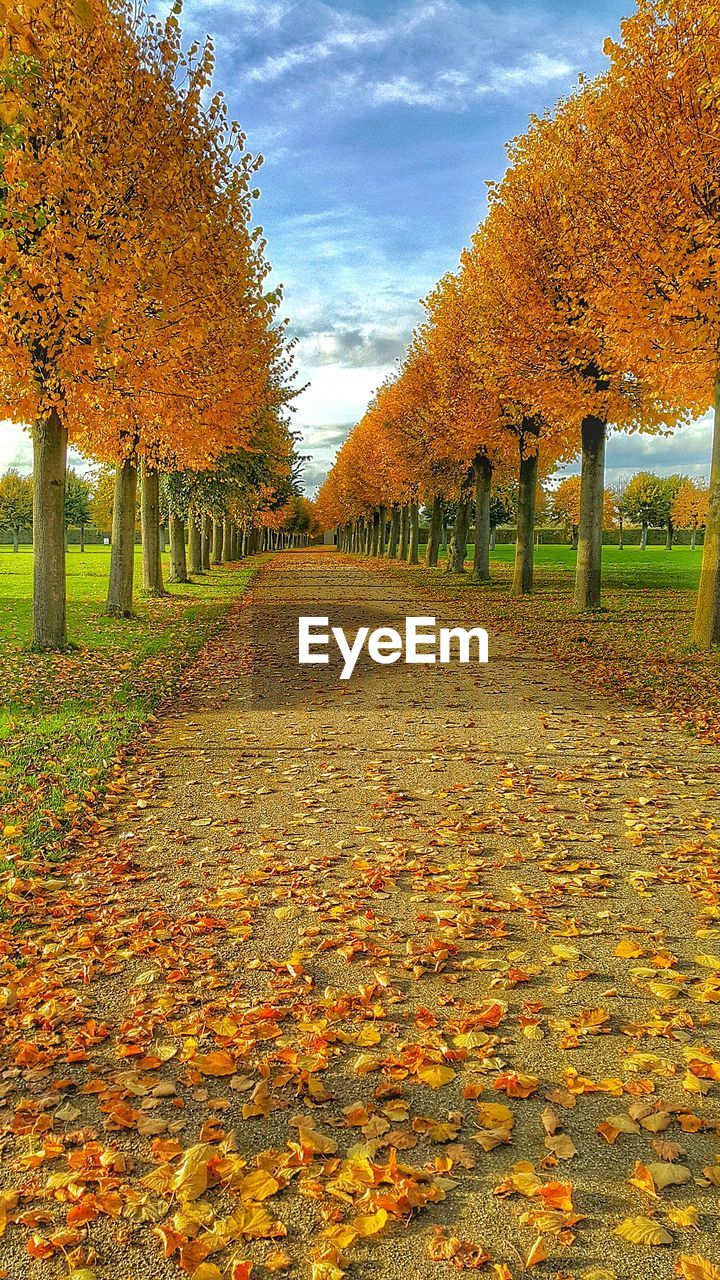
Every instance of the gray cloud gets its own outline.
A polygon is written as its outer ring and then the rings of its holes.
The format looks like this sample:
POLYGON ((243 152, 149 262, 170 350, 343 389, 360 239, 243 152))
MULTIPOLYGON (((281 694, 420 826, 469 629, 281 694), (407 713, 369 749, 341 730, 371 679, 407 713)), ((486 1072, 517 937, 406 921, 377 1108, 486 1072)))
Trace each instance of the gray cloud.
MULTIPOLYGON (((607 451, 607 475, 610 483, 641 470, 653 471, 660 475, 680 473, 696 478, 707 477, 709 473, 712 442, 712 422, 709 414, 698 421, 680 428, 671 437, 633 433, 618 432, 610 436, 607 451)), ((579 460, 575 461, 561 469, 563 474, 576 474, 580 471, 579 460)))
POLYGON ((411 329, 403 327, 402 331, 386 332, 378 330, 364 330, 360 328, 309 331, 304 339, 303 354, 308 363, 315 366, 336 364, 357 368, 390 365, 403 355, 410 337, 411 329))

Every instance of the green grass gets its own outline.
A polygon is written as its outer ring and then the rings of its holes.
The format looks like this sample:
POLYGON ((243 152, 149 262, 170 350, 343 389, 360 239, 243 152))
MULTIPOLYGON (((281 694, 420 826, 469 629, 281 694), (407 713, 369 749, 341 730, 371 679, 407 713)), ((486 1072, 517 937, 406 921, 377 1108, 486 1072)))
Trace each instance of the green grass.
MULTIPOLYGON (((191 584, 168 587, 168 596, 161 600, 136 598, 137 616, 127 621, 103 616, 109 566, 108 547, 71 548, 67 555, 68 637, 78 647, 61 654, 31 653, 32 550, 24 547, 17 554, 4 547, 0 549, 0 680, 3 694, 0 727, 0 868, 20 857, 41 852, 51 860, 61 857, 69 838, 99 812, 106 789, 122 787, 122 754, 161 701, 171 693, 183 668, 215 630, 231 603, 241 595, 261 562, 257 558, 242 566, 214 568, 191 584)), ((140 550, 136 551, 136 582, 141 581, 140 550)))
MULTIPOLYGON (((627 547, 622 551, 613 546, 603 547, 603 582, 609 590, 680 590, 695 591, 698 585, 703 549, 692 550, 684 546, 667 551, 664 547, 649 547, 643 552, 637 547, 627 547)), ((551 545, 536 547, 535 560, 539 588, 568 585, 574 576, 577 553, 568 546, 551 545)), ((513 566, 514 545, 500 545, 492 552, 491 561, 497 566, 513 566)), ((467 566, 472 562, 473 548, 469 545, 467 566)))

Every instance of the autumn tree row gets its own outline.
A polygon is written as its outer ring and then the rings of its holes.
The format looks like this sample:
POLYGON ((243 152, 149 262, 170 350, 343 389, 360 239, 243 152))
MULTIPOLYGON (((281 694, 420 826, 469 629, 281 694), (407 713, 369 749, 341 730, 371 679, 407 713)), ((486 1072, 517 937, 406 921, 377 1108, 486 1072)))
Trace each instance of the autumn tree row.
POLYGON ((617 43, 606 43, 610 67, 510 144, 507 175, 489 189, 489 210, 455 272, 445 277, 426 301, 426 315, 395 378, 385 384, 346 443, 320 496, 321 519, 341 525, 343 542, 358 538, 357 523, 407 508, 411 532, 419 499, 435 507, 450 493, 457 498, 453 564, 460 569, 472 501, 476 514, 475 578, 488 577, 489 505, 493 483, 514 476, 519 488, 514 592, 530 592, 533 579, 533 524, 538 477, 580 452, 582 460, 575 607, 582 612, 600 606, 605 446, 610 425, 632 431, 665 432, 714 406, 715 424, 703 566, 692 636, 702 648, 720 642, 720 69, 720 12, 707 0, 641 0, 617 43))
POLYGON ((285 413, 290 397, 291 345, 277 313, 281 295, 268 289, 265 241, 252 220, 258 164, 218 94, 211 95, 213 52, 209 42, 183 51, 176 8, 163 23, 150 18, 127 0, 29 0, 0 10, 2 188, 0 194, 0 392, 12 421, 32 424, 34 455, 34 643, 42 649, 65 645, 64 495, 68 441, 85 455, 116 467, 108 612, 122 616, 131 612, 136 490, 140 478, 145 590, 162 591, 159 546, 159 475, 176 476, 175 492, 193 497, 207 471, 218 471, 217 493, 248 492, 255 478, 258 508, 279 507, 292 470, 293 444, 285 413))

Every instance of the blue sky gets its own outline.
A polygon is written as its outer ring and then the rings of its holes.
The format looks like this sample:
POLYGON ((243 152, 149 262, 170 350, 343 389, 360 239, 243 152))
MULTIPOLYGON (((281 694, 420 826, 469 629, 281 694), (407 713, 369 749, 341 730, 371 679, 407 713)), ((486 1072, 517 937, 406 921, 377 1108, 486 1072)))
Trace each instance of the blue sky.
MULTIPOLYGON (((485 211, 485 183, 502 175, 505 164, 504 142, 525 129, 529 114, 541 112, 575 84, 579 73, 594 74, 603 64, 602 43, 614 33, 631 0, 551 0, 544 4, 531 0, 303 0, 186 0, 183 24, 188 38, 210 32, 217 49, 217 83, 248 136, 251 149, 264 153, 259 210, 276 276, 285 285, 285 310, 299 339, 297 358, 299 381, 311 385, 299 400, 295 417, 310 458, 304 478, 311 494, 324 475, 336 449, 404 347, 421 314, 420 300, 456 259, 485 211)), ((608 462, 612 472, 628 472, 641 466, 703 474, 709 465, 709 427, 705 422, 665 442, 618 437, 611 441, 608 462)), ((11 429, 0 444, 0 466, 27 460, 27 447, 11 429)))

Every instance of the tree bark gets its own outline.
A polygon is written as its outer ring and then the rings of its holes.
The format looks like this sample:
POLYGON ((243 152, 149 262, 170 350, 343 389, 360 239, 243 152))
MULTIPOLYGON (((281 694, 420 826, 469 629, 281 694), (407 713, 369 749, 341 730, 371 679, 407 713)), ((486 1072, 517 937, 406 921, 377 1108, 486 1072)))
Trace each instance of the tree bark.
POLYGON ((582 446, 580 515, 574 597, 574 609, 578 612, 588 612, 600 608, 602 571, 602 548, 606 441, 607 435, 607 425, 601 418, 587 415, 582 424, 582 446))
POLYGON ((116 466, 113 503, 110 568, 106 615, 118 617, 131 617, 133 612, 133 593, 137 488, 137 467, 133 461, 125 460, 116 466))
POLYGON ((195 574, 202 573, 202 533, 195 514, 191 506, 188 515, 188 548, 189 572, 195 574))
POLYGON ((492 526, 490 532, 490 543, 489 543, 491 551, 495 550, 496 544, 496 530, 495 526, 492 526))
POLYGON ((694 526, 691 531, 691 536, 690 549, 695 551, 697 543, 697 530, 694 526))
POLYGON ((371 555, 376 558, 379 553, 380 529, 380 521, 379 510, 375 509, 371 518, 372 522, 371 529, 371 555))
POLYGON ((647 523, 643 523, 641 527, 641 536, 640 549, 644 551, 647 547, 648 535, 648 527, 647 523))
POLYGON ((12 529, 13 539, 13 552, 16 553, 19 551, 19 535, 17 529, 12 529))
POLYGON ((33 436, 34 471, 33 480, 33 647, 42 650, 63 649, 66 645, 66 583, 64 510, 67 460, 67 432, 57 411, 53 409, 47 417, 35 425, 33 436))
POLYGON ((534 558, 534 532, 538 466, 538 453, 527 454, 521 441, 521 456, 520 465, 514 574, 511 591, 513 595, 518 596, 531 593, 533 586, 534 558))
POLYGON ((202 567, 204 571, 210 570, 211 565, 212 542, 213 532, 213 524, 212 517, 208 514, 204 514, 202 521, 202 534, 201 538, 202 552, 202 567))
POLYGON ((409 531, 408 562, 412 564, 419 564, 419 504, 417 500, 413 500, 409 505, 409 522, 410 526, 409 531))
POLYGON ((624 550, 624 524, 623 517, 619 515, 618 519, 619 527, 619 537, 618 550, 624 550))
POLYGON ((80 524, 80 553, 85 553, 85 528, 84 524, 80 524))
POLYGON ((386 509, 383 504, 379 509, 379 532, 378 555, 381 557, 385 557, 387 536, 387 520, 386 509))
POLYGON ((143 587, 145 594, 159 598, 165 594, 162 571, 160 535, 159 473, 155 470, 150 470, 143 461, 140 472, 141 480, 141 520, 143 587))
POLYGON ((442 497, 436 493, 433 498, 427 546, 425 560, 426 565, 430 567, 436 567, 438 562, 441 537, 444 505, 442 497))
POLYGON ((708 503, 708 512, 705 530, 701 573, 692 636, 693 642, 702 649, 708 649, 712 646, 720 644, 720 368, 716 376, 714 392, 714 429, 708 503))
POLYGON ((458 499, 454 524, 449 544, 446 572, 464 573, 467 556, 467 540, 470 523, 471 511, 471 499, 465 491, 461 489, 458 499))
POLYGON ((219 519, 214 517, 213 522, 212 565, 218 565, 222 562, 223 554, 223 522, 219 519))
POLYGON ((401 519, 400 508, 398 504, 393 504, 391 513, 390 528, 387 550, 387 558, 397 559, 400 535, 400 523, 401 519))
POLYGON ((668 519, 666 527, 666 539, 665 550, 673 550, 674 532, 674 527, 672 521, 668 519))
POLYGON ((474 462, 475 498, 475 532, 472 580, 479 583, 490 581, 490 511, 492 476, 492 464, 484 454, 479 454, 474 462))
POLYGON ((185 523, 180 516, 173 514, 169 517, 170 533, 170 570, 169 581, 177 583, 186 583, 188 579, 185 537, 185 523))
POLYGON ((579 543, 579 530, 577 525, 573 525, 571 532, 571 549, 577 552, 579 543))
POLYGON ((233 558, 232 527, 232 522, 227 518, 224 523, 223 538, 223 561, 227 563, 232 562, 233 558))
POLYGON ((409 517, 409 504, 402 504, 400 515, 400 529, 399 550, 398 555, 400 560, 407 560, 409 540, 410 531, 409 526, 410 522, 409 517))

